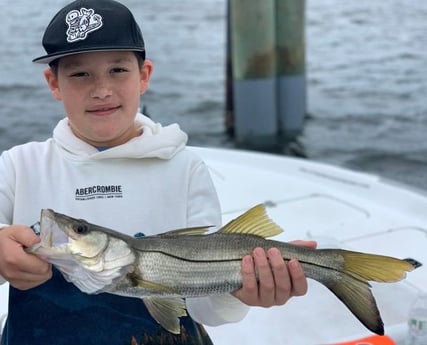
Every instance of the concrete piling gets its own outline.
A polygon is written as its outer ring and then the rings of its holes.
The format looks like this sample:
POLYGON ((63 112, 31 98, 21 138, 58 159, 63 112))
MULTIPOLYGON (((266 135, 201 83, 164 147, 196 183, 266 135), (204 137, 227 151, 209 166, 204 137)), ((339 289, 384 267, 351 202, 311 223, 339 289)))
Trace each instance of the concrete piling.
POLYGON ((305 0, 228 0, 227 37, 227 66, 226 125, 228 133, 233 133, 237 145, 251 148, 267 150, 279 146, 301 133, 305 113, 305 51, 304 24, 305 0))

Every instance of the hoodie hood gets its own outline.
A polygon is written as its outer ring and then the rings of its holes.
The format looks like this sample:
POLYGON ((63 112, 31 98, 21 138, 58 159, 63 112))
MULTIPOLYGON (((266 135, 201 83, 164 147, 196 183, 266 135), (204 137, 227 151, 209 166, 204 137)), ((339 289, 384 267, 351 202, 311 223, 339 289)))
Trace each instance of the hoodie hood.
POLYGON ((76 159, 95 159, 128 158, 150 158, 169 159, 184 148, 187 142, 188 137, 180 128, 177 124, 172 124, 164 127, 160 124, 154 122, 149 118, 139 113, 137 113, 135 120, 142 132, 140 136, 133 138, 124 144, 113 147, 103 151, 100 151, 95 147, 76 137, 70 128, 68 118, 62 119, 57 125, 53 132, 53 139, 61 149, 65 151, 76 159))

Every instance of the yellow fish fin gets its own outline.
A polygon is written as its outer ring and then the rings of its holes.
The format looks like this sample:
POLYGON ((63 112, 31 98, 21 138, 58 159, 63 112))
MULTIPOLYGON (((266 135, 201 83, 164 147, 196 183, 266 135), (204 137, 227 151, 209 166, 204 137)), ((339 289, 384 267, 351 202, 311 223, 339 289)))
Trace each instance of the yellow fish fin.
POLYGON ((327 283, 325 284, 349 309, 367 328, 379 335, 384 335, 384 326, 376 303, 373 295, 372 294, 370 284, 353 277, 344 273, 338 272, 340 278, 338 284, 333 283, 331 284, 327 283))
POLYGON ((344 271, 364 280, 380 282, 395 282, 401 280, 406 277, 406 272, 412 271, 415 267, 410 263, 404 260, 399 259, 387 256, 347 251, 342 251, 341 254, 343 257, 345 262, 344 267, 344 271))
POLYGON ((185 301, 181 298, 173 298, 151 297, 144 297, 143 301, 147 308, 150 314, 160 325, 168 331, 175 334, 180 334, 180 320, 179 318, 187 315, 185 301))
POLYGON ((134 287, 138 287, 144 290, 155 292, 160 292, 172 294, 177 294, 177 292, 174 288, 153 282, 141 279, 136 273, 132 272, 127 274, 127 278, 132 286, 134 287))
POLYGON ((195 227, 179 229, 174 230, 159 234, 156 236, 164 237, 173 236, 194 235, 202 235, 209 231, 209 227, 210 228, 214 226, 203 226, 199 227, 195 227))
POLYGON ((248 234, 258 236, 265 238, 271 237, 279 234, 284 231, 275 223, 269 218, 266 212, 264 204, 258 204, 237 218, 231 221, 219 230, 218 233, 229 234, 233 233, 242 234, 248 234))
POLYGON ((379 255, 335 249, 318 249, 319 258, 324 258, 318 262, 329 260, 325 258, 335 258, 329 261, 328 265, 319 265, 300 261, 304 270, 308 276, 320 282, 331 290, 350 310, 368 329, 380 335, 384 335, 384 326, 377 306, 368 281, 385 282, 394 282, 403 279, 408 271, 412 271, 417 266, 410 262, 391 257, 379 255))

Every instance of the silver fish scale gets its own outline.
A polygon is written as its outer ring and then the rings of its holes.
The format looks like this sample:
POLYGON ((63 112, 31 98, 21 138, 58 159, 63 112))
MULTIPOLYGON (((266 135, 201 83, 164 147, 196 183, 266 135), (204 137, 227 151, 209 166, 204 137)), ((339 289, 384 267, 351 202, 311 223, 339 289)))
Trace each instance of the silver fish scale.
POLYGON ((205 261, 203 262, 192 262, 186 261, 157 252, 141 252, 139 255, 139 268, 140 274, 142 280, 162 285, 169 288, 169 291, 164 291, 145 289, 139 289, 141 293, 149 295, 176 296, 193 297, 224 293, 232 291, 241 286, 240 261, 214 262, 205 261))
POLYGON ((181 258, 184 260, 209 261, 218 260, 231 260, 240 258, 251 251, 251 248, 261 245, 266 242, 263 238, 255 236, 247 235, 223 234, 216 233, 209 235, 173 236, 161 236, 145 237, 134 240, 131 244, 133 248, 139 252, 154 251, 166 253, 169 255, 181 258))
POLYGON ((312 249, 272 240, 268 240, 258 236, 242 234, 227 234, 216 233, 209 235, 183 236, 158 236, 141 238, 133 241, 130 245, 138 252, 160 252, 166 255, 179 258, 183 261, 204 261, 210 263, 213 261, 219 261, 240 260, 246 255, 252 253, 253 249, 257 247, 261 247, 267 249, 274 247, 278 248, 285 259, 295 258, 301 261, 325 266, 336 267, 337 263, 342 263, 343 259, 337 251, 321 250, 317 250, 315 256, 312 249))
MULTIPOLYGON (((160 236, 141 238, 131 244, 138 257, 137 269, 134 273, 133 279, 124 279, 116 288, 124 294, 132 296, 151 296, 155 295, 193 297, 230 292, 241 286, 241 260, 244 255, 251 253, 254 248, 259 246, 267 249, 274 246, 280 249, 285 259, 297 258, 303 262, 306 260, 315 265, 324 266, 327 261, 325 256, 335 264, 336 260, 342 262, 342 258, 338 255, 334 260, 332 253, 326 253, 314 256, 312 250, 289 244, 265 239, 258 236, 215 233, 211 235, 181 236, 160 236), (138 279, 140 283, 136 286, 135 279, 138 279)), ((308 269, 307 276, 318 275, 317 271, 308 269)))

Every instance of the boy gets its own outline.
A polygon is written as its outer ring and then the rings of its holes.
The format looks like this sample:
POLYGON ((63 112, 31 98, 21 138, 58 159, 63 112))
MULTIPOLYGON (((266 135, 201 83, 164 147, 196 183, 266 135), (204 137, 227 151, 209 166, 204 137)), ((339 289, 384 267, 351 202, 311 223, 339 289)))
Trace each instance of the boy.
POLYGON ((291 296, 304 294, 307 288, 305 277, 300 265, 295 260, 286 265, 275 248, 266 253, 259 247, 242 261, 243 287, 231 294, 186 300, 189 317, 182 318, 181 336, 174 336, 163 330, 148 314, 141 300, 108 294, 88 295, 81 292, 46 262, 23 251, 40 241, 30 228, 22 224, 32 224, 38 220, 41 208, 48 208, 133 235, 142 231, 146 235, 193 226, 220 224, 220 206, 206 166, 201 160, 185 148, 187 137, 176 124, 163 127, 138 112, 140 95, 147 90, 153 67, 152 62, 146 59, 142 34, 131 12, 124 6, 112 0, 79 0, 66 6, 52 19, 45 32, 42 43, 47 53, 33 62, 50 64, 44 74, 53 97, 63 103, 67 117, 58 123, 51 138, 42 143, 30 143, 4 151, 0 158, 0 276, 10 283, 9 313, 1 344, 137 344, 151 342, 166 344, 192 343, 197 344, 211 344, 210 340, 198 322, 213 325, 239 321, 246 315, 248 305, 271 306, 285 303, 291 296), (255 269, 259 275, 259 284, 255 277, 255 269))

